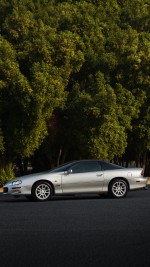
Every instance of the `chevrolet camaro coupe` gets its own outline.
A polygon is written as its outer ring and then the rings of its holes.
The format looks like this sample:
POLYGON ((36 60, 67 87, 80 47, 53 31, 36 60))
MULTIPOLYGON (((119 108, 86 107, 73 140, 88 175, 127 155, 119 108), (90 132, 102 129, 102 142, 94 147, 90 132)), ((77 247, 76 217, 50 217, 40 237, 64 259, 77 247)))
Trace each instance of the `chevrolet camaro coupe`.
POLYGON ((3 193, 18 196, 22 195, 25 196, 29 199, 41 201, 45 201, 50 199, 56 195, 61 195, 85 193, 95 193, 99 195, 103 194, 108 195, 112 197, 119 198, 125 197, 128 191, 142 189, 146 188, 147 181, 142 168, 124 168, 120 166, 104 161, 96 160, 81 160, 79 161, 75 161, 64 165, 47 172, 32 174, 16 178, 6 183, 3 188, 3 193))

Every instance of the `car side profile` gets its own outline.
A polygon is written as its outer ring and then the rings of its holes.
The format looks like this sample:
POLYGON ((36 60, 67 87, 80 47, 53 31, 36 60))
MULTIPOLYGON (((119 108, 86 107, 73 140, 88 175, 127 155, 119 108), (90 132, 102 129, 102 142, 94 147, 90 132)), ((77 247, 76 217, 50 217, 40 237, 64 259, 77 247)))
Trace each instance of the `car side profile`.
POLYGON ((147 179, 144 175, 142 168, 127 168, 104 161, 98 160, 81 160, 65 164, 53 170, 41 173, 33 174, 28 175, 16 178, 6 183, 3 188, 3 194, 8 194, 16 196, 25 196, 30 199, 41 201, 45 201, 51 199, 52 196, 59 195, 86 193, 107 194, 112 197, 119 198, 125 197, 128 191, 142 189, 146 188, 147 183, 147 179))

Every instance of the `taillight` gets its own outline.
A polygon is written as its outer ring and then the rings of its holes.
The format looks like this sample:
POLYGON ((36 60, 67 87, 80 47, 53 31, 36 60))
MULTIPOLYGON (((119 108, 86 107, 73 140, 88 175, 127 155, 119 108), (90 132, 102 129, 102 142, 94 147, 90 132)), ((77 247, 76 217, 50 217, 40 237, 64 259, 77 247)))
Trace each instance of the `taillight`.
POLYGON ((144 176, 144 169, 142 169, 141 174, 141 176, 144 176))

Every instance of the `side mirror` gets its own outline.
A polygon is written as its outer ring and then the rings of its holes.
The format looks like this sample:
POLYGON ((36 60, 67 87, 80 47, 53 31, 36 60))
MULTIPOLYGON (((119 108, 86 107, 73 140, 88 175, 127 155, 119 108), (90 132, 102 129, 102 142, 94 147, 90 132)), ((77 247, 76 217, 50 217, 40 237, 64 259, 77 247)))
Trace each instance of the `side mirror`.
POLYGON ((64 175, 68 175, 72 173, 72 169, 66 171, 65 170, 64 175))

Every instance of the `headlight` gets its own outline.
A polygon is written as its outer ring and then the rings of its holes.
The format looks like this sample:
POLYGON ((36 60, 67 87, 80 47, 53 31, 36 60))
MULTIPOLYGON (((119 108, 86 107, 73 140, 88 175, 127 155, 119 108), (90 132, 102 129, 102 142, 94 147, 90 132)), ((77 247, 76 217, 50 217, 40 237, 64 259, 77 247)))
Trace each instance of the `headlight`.
POLYGON ((22 183, 22 181, 21 180, 17 180, 17 181, 12 182, 13 187, 14 185, 18 185, 22 183))

